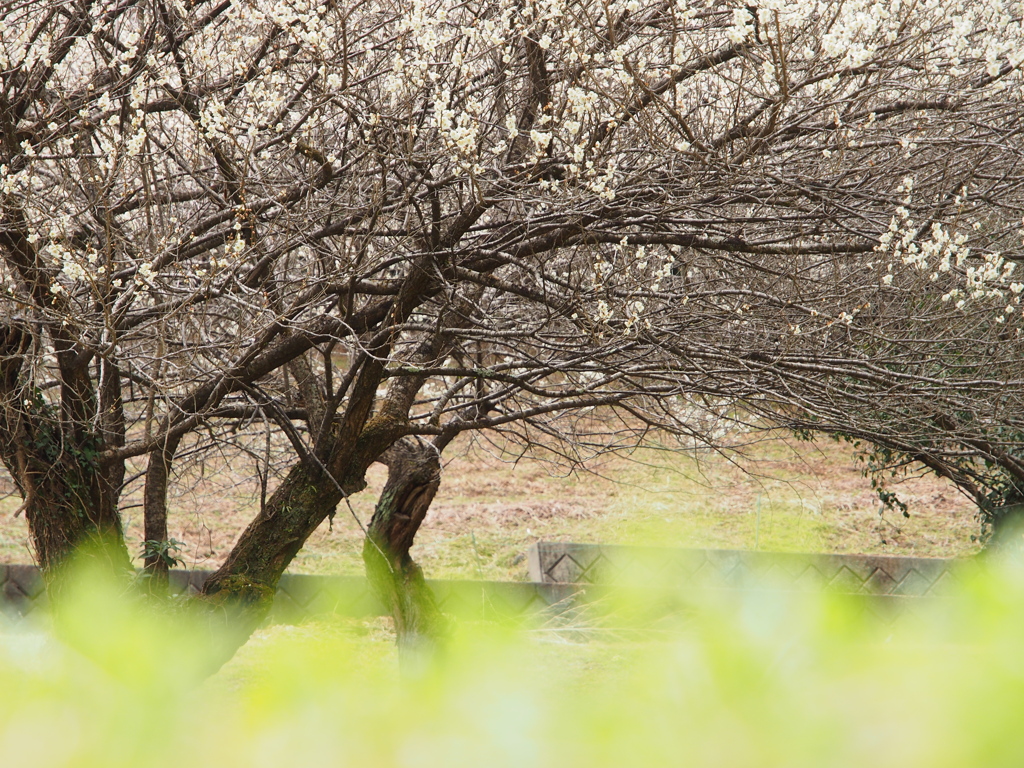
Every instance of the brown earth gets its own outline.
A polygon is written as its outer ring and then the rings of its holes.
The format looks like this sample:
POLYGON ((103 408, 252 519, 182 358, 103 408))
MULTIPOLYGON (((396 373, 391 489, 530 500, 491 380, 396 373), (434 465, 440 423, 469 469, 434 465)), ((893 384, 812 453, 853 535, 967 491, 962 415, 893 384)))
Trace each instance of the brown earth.
MULTIPOLYGON (((429 577, 526 579, 524 552, 537 539, 771 550, 954 556, 976 552, 978 526, 972 504, 947 482, 932 476, 902 478, 893 488, 907 505, 910 517, 884 510, 846 445, 823 441, 811 444, 776 439, 759 441, 727 456, 676 451, 652 451, 607 458, 583 472, 567 473, 556 465, 511 457, 467 442, 454 444, 447 453, 442 485, 413 551, 429 577)), ((216 568, 259 505, 259 486, 253 464, 237 458, 225 464, 186 471, 171 502, 171 536, 185 543, 180 554, 188 567, 216 568)), ((361 523, 368 521, 386 470, 374 466, 369 476, 370 488, 355 497, 313 535, 292 566, 292 571, 312 573, 361 573, 361 523)), ((0 501, 0 562, 28 562, 30 557, 25 519, 11 517, 20 500, 11 496, 0 501)), ((140 489, 133 488, 125 500, 125 517, 133 552, 141 551, 140 489)))

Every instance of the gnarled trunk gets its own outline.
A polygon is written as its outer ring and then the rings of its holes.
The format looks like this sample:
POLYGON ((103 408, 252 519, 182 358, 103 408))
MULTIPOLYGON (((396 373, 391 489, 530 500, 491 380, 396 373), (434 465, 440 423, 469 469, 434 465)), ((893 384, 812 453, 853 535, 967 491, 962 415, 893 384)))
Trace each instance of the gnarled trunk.
POLYGON ((342 496, 323 471, 304 460, 295 464, 268 501, 266 506, 249 525, 223 565, 207 580, 203 592, 207 597, 246 606, 257 624, 272 606, 274 592, 281 575, 310 534, 336 507, 342 496))
POLYGON ((8 469, 24 500, 22 510, 26 515, 36 556, 47 580, 52 583, 71 556, 86 546, 91 554, 105 559, 112 570, 127 573, 132 569, 117 508, 120 472, 104 466, 97 460, 104 441, 84 415, 95 412, 95 398, 86 372, 62 365, 61 408, 50 405, 23 373, 24 355, 32 343, 30 331, 16 325, 1 325, 0 330, 0 459, 8 469))
POLYGON ((380 459, 389 469, 388 479, 379 499, 364 542, 363 557, 372 588, 394 620, 400 654, 408 662, 409 652, 420 653, 432 647, 442 632, 443 619, 420 568, 412 559, 409 552, 415 536, 440 485, 440 460, 438 450, 432 444, 412 438, 405 438, 395 443, 380 459))
POLYGON ((342 499, 365 488, 365 471, 382 450, 351 439, 336 433, 324 448, 320 458, 307 456, 296 462, 262 509, 241 535, 224 563, 207 581, 203 589, 204 596, 215 603, 221 602, 243 608, 248 623, 255 627, 270 609, 278 581, 291 561, 315 529, 332 514, 342 499))

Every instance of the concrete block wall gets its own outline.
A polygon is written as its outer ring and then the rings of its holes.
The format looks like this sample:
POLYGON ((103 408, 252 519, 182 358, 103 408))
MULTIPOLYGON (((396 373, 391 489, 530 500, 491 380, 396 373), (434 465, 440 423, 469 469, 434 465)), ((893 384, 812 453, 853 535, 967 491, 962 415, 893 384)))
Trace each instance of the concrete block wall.
POLYGON ((855 594, 916 597, 945 595, 964 574, 979 567, 974 560, 918 558, 864 555, 826 555, 703 549, 675 549, 549 542, 536 542, 528 552, 529 577, 532 581, 553 584, 627 585, 637 587, 648 585, 675 588, 731 587, 742 588, 770 588, 804 591, 823 589, 855 594))

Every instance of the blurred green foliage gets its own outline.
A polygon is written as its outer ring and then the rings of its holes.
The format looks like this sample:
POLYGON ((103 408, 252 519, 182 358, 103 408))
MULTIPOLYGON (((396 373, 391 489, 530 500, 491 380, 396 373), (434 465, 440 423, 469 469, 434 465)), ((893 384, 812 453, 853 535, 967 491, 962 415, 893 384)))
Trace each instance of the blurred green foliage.
POLYGON ((687 609, 630 627, 624 611, 518 628, 479 622, 458 624, 442 657, 400 676, 392 639, 382 621, 329 621, 263 628, 219 671, 226 639, 212 621, 181 606, 155 607, 125 594, 125 588, 84 572, 48 618, 0 625, 0 764, 6 768, 158 766, 397 766, 815 766, 1020 766, 1024 760, 1019 724, 1024 708, 1024 564, 1007 559, 964 579, 957 597, 913 603, 898 614, 855 596, 792 593, 779 590, 715 590, 667 597, 687 609))

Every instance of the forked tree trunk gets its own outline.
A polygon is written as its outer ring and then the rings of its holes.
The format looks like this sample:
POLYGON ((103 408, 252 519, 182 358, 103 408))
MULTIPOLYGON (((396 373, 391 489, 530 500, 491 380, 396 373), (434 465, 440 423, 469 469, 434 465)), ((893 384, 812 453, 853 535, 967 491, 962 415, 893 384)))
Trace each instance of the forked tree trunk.
POLYGON ((400 654, 407 662, 411 651, 419 656, 424 650, 433 648, 443 631, 443 618, 417 564, 412 560, 409 551, 440 484, 440 462, 438 450, 429 443, 406 437, 395 443, 381 459, 389 468, 388 479, 380 497, 368 529, 363 549, 363 557, 372 588, 394 620, 400 654))
POLYGON ((32 342, 28 331, 13 325, 0 325, 0 459, 10 472, 24 500, 22 508, 28 520, 34 551, 45 576, 52 587, 65 565, 76 552, 87 546, 90 556, 103 558, 113 572, 130 573, 131 565, 117 508, 119 488, 118 473, 100 465, 98 458, 103 439, 83 416, 95 411, 95 395, 89 385, 87 372, 62 369, 61 408, 49 405, 22 373, 23 356, 32 342))

